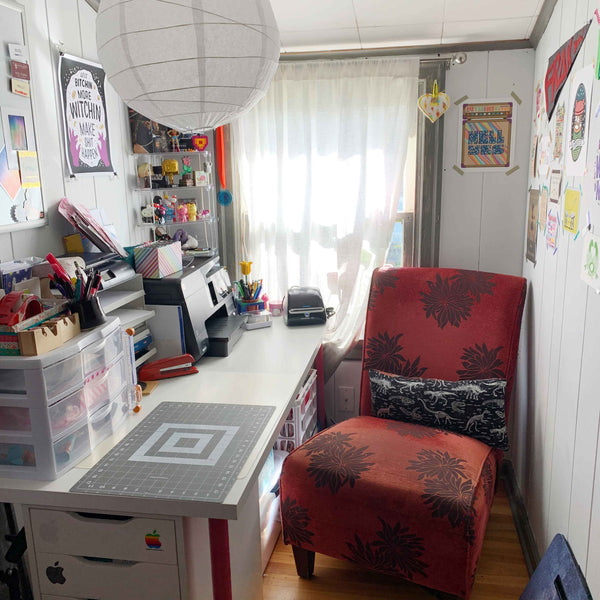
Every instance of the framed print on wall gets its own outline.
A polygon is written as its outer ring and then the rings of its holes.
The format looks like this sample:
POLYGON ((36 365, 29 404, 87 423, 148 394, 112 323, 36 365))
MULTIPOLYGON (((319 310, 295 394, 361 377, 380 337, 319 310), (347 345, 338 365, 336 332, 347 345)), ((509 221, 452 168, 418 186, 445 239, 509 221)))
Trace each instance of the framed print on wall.
POLYGON ((484 171, 505 172, 513 167, 513 162, 516 116, 515 101, 506 99, 489 99, 473 100, 469 99, 459 105, 460 124, 459 141, 459 154, 460 168, 467 172, 479 172, 484 171))

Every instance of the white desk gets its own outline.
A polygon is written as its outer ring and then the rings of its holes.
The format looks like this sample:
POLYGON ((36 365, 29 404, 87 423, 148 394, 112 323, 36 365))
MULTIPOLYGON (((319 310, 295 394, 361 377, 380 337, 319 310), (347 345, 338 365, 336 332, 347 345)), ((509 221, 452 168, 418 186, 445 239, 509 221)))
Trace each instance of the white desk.
POLYGON ((152 394, 144 397, 141 412, 131 413, 120 430, 97 447, 89 457, 59 479, 49 482, 0 478, 0 501, 28 507, 34 506, 76 511, 137 515, 180 517, 184 533, 187 570, 187 595, 184 590, 181 595, 189 600, 211 597, 257 600, 257 586, 261 588, 260 549, 260 530, 257 537, 258 506, 257 477, 289 410, 291 403, 316 358, 325 329, 321 326, 287 328, 281 318, 275 318, 272 327, 244 332, 228 358, 205 357, 197 363, 198 374, 162 381, 152 394), (222 503, 103 496, 71 493, 69 489, 106 453, 162 401, 275 405, 275 410, 228 495, 222 503), (228 542, 231 560, 231 592, 215 589, 209 597, 207 579, 218 579, 222 588, 223 565, 214 565, 216 555, 221 563, 228 542), (193 553, 206 553, 209 538, 213 557, 212 574, 207 573, 210 567, 200 565, 193 553), (255 552, 258 544, 258 557, 249 556, 255 552), (217 526, 209 533, 209 524, 217 526))

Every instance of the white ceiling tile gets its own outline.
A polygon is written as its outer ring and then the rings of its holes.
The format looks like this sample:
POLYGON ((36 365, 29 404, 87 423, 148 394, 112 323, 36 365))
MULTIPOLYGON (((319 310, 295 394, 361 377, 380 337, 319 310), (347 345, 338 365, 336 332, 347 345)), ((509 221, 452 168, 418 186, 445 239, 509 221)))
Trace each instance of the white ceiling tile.
POLYGON ((287 52, 300 52, 304 51, 360 49, 360 40, 356 28, 343 29, 281 32, 281 42, 287 52))
POLYGON ((436 45, 440 43, 442 32, 442 22, 437 23, 427 23, 406 25, 390 27, 359 27, 359 33, 363 48, 424 45, 436 45))
POLYGON ((499 3, 498 0, 446 0, 445 7, 444 21, 490 21, 500 19, 530 17, 538 13, 539 0, 501 0, 499 3))
POLYGON ((356 26, 352 0, 302 0, 302 2, 292 2, 288 0, 270 0, 280 31, 299 31, 315 29, 327 29, 348 28, 356 26))
POLYGON ((506 40, 521 40, 525 39, 530 22, 530 18, 521 18, 519 19, 508 19, 488 21, 477 21, 445 22, 442 43, 461 43, 506 40))
POLYGON ((443 18, 444 6, 444 0, 353 0, 357 23, 359 27, 370 26, 390 26, 421 23, 441 22, 443 18))

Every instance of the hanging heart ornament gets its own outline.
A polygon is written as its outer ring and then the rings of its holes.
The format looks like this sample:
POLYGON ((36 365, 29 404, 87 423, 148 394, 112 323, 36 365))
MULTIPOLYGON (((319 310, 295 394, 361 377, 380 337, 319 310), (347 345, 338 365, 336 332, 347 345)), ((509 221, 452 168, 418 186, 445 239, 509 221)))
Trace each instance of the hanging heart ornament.
POLYGON ((437 81, 434 81, 433 90, 431 94, 427 93, 421 96, 418 101, 419 108, 429 120, 433 123, 439 119, 449 107, 450 103, 449 97, 446 93, 438 91, 438 86, 437 81))

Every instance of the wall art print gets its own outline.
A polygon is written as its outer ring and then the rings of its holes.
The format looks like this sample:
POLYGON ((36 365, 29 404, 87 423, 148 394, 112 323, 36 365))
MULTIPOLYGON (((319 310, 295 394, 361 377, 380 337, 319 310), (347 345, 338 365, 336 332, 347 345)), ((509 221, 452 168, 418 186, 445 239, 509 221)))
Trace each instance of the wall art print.
POLYGON ((65 54, 60 54, 58 71, 65 141, 65 151, 69 172, 72 176, 83 175, 112 174, 114 170, 111 158, 109 132, 105 93, 105 74, 101 65, 79 58, 65 54))
POLYGON ((515 105, 512 100, 502 100, 484 99, 464 101, 460 106, 460 164, 462 169, 480 171, 484 169, 491 171, 501 171, 510 169, 514 143, 514 130, 516 117, 515 105))
POLYGON ((555 206, 551 206, 548 212, 547 218, 547 222, 545 234, 546 244, 547 248, 554 250, 557 248, 557 237, 559 226, 559 219, 558 210, 555 206))
POLYGON ((592 64, 578 71, 574 75, 571 87, 571 95, 566 114, 567 130, 565 156, 566 172, 567 176, 583 176, 586 166, 592 96, 592 88, 594 77, 594 70, 592 64))
POLYGON ((588 231, 583 238, 583 249, 581 275, 583 281, 597 291, 600 291, 600 237, 588 231))
POLYGON ((538 220, 540 229, 545 232, 547 221, 548 204, 549 194, 549 190, 547 186, 543 186, 541 190, 539 202, 539 215, 538 220))
POLYGON ((562 102, 556 109, 556 115, 554 131, 554 143, 553 156, 555 160, 561 160, 563 153, 564 125, 565 115, 565 106, 562 102))
POLYGON ((569 188, 565 190, 565 196, 563 216, 563 229, 571 233, 576 234, 578 231, 578 224, 580 205, 581 191, 569 188))
POLYGON ((536 263, 537 238, 538 226, 538 221, 539 199, 540 193, 538 189, 530 189, 529 194, 528 221, 527 229, 526 252, 526 259, 534 264, 536 263))

